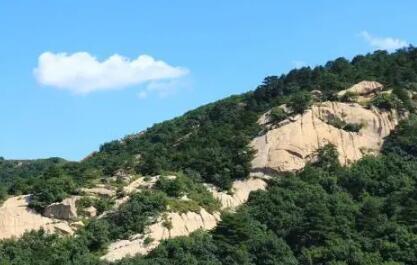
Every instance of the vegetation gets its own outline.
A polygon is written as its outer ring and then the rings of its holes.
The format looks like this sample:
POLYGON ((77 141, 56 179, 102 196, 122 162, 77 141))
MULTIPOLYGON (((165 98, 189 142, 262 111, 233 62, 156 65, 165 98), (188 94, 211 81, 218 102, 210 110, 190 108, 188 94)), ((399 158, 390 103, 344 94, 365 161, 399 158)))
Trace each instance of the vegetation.
POLYGON ((271 121, 275 123, 278 123, 288 118, 288 114, 279 106, 277 106, 272 108, 270 113, 271 121))
POLYGON ((307 109, 309 108, 312 103, 312 97, 310 93, 306 91, 299 91, 292 95, 289 100, 288 105, 294 112, 294 113, 301 114, 307 109))
POLYGON ((350 132, 359 132, 361 128, 365 125, 361 124, 355 123, 347 123, 343 120, 336 116, 332 116, 328 118, 327 123, 339 129, 341 129, 350 132))
MULTIPOLYGON (((169 205, 181 209, 192 209, 199 205, 215 209, 215 201, 202 192, 201 183, 206 181, 227 190, 234 179, 244 178, 248 175, 253 152, 248 146, 249 141, 260 131, 256 121, 260 114, 279 104, 287 103, 296 113, 303 113, 312 101, 309 92, 317 88, 323 92, 323 99, 333 99, 335 92, 363 80, 376 80, 394 89, 392 94, 379 97, 372 103, 382 108, 402 108, 412 110, 413 105, 399 88, 415 89, 417 85, 417 48, 410 47, 391 54, 381 51, 364 56, 357 56, 350 61, 340 58, 314 68, 306 67, 291 71, 287 75, 267 77, 255 91, 203 106, 178 118, 155 125, 143 133, 105 144, 93 155, 78 163, 58 159, 29 161, 8 161, 0 158, 0 184, 7 189, 8 194, 34 193, 32 206, 41 211, 45 205, 77 192, 78 188, 102 177, 112 176, 116 170, 123 169, 142 175, 160 174, 167 171, 184 172, 184 176, 175 181, 163 179, 156 185, 157 190, 135 194, 120 210, 90 222, 73 237, 61 237, 46 234, 42 231, 28 233, 20 240, 5 240, 0 242, 0 264, 104 264, 97 258, 110 241, 138 233, 169 205), (180 202, 179 196, 187 195, 193 202, 180 202)), ((402 123, 386 142, 383 155, 376 157, 367 157, 347 169, 338 164, 335 147, 329 146, 318 151, 316 161, 297 174, 272 181, 267 191, 253 192, 247 205, 233 214, 224 215, 223 220, 213 232, 197 232, 192 236, 165 241, 148 256, 122 260, 119 264, 350 264, 417 264, 417 207, 417 118, 412 114, 410 119, 402 123)))
POLYGON ((198 182, 187 176, 181 173, 175 173, 176 179, 169 179, 165 177, 161 177, 156 183, 155 188, 163 192, 169 196, 168 204, 171 210, 180 212, 195 211, 199 211, 201 206, 210 212, 220 209, 220 203, 214 199, 212 195, 203 184, 198 182))
MULTIPOLYGON (((259 191, 252 194, 247 206, 242 208, 235 214, 224 215, 222 221, 212 234, 197 232, 192 236, 167 241, 162 244, 148 256, 120 261, 118 265, 143 264, 162 264, 166 263, 179 264, 391 264, 416 264, 417 260, 416 204, 417 164, 417 157, 410 154, 404 159, 403 155, 386 148, 380 157, 368 157, 348 168, 341 167, 337 158, 337 152, 334 146, 329 145, 318 151, 318 160, 296 175, 272 182, 267 191, 259 191)), ((402 141, 409 133, 408 129, 411 124, 405 121, 391 138, 391 142, 402 141)), ((416 117, 412 117, 412 121, 414 127, 416 117)))
POLYGON ((81 216, 85 214, 84 210, 89 207, 94 207, 97 211, 97 215, 99 215, 106 211, 110 210, 114 204, 114 200, 105 196, 103 197, 98 198, 92 197, 82 197, 76 202, 77 206, 77 213, 81 216))
POLYGON ((381 93, 374 98, 371 103, 372 105, 377 107, 381 109, 389 110, 396 109, 403 109, 403 102, 400 100, 398 98, 395 94, 381 93))
POLYGON ((340 101, 344 102, 353 103, 351 102, 356 102, 358 97, 358 95, 353 92, 348 91, 348 92, 345 93, 340 99, 340 101))

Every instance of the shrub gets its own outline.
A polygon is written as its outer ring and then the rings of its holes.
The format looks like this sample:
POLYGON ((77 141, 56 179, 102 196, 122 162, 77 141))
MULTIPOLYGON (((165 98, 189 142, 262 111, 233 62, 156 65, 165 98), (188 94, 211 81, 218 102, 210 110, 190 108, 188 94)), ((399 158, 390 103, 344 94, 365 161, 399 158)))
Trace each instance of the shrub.
POLYGON ((351 132, 358 132, 362 129, 364 125, 363 124, 353 123, 348 123, 344 126, 343 130, 351 132))
POLYGON ((155 185, 155 189, 156 188, 166 193, 168 196, 173 197, 180 197, 186 188, 185 186, 185 182, 184 178, 177 177, 176 179, 169 179, 163 176, 161 176, 158 180, 155 185))
POLYGON ((399 110, 403 108, 403 103, 398 98, 395 94, 382 93, 378 95, 371 101, 371 104, 378 108, 386 110, 390 110, 394 109, 399 110))
POLYGON ((270 114, 271 121, 275 123, 278 123, 284 120, 288 117, 288 115, 281 107, 277 106, 277 107, 272 108, 270 114))
POLYGON ((342 129, 349 132, 358 132, 363 128, 363 124, 353 123, 347 123, 343 120, 336 116, 331 116, 327 121, 327 123, 339 129, 342 129))
POLYGON ((314 166, 322 168, 327 170, 334 171, 339 168, 341 166, 338 158, 339 156, 336 146, 332 144, 328 144, 324 146, 317 150, 317 161, 313 163, 314 166))
POLYGON ((352 102, 356 102, 358 97, 358 95, 352 92, 346 92, 340 99, 340 101, 345 102, 351 103, 352 102))
POLYGON ((299 91, 290 97, 288 104, 289 107, 296 113, 300 114, 304 113, 305 110, 309 108, 312 103, 312 97, 310 93, 306 91, 299 91))

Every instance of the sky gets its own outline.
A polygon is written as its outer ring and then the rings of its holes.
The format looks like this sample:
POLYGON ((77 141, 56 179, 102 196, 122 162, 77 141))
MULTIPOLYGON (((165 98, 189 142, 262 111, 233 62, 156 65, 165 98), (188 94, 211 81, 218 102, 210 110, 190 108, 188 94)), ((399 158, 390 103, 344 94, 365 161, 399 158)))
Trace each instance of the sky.
POLYGON ((0 156, 9 159, 33 159, 59 156, 71 160, 80 160, 104 143, 145 129, 156 123, 172 118, 201 105, 232 95, 255 89, 266 76, 282 74, 296 67, 318 65, 341 56, 348 58, 380 49, 391 51, 417 42, 415 31, 417 27, 417 2, 409 0, 397 1, 329 1, 295 1, 239 0, 217 1, 155 0, 151 1, 65 0, 0 0, 0 156))

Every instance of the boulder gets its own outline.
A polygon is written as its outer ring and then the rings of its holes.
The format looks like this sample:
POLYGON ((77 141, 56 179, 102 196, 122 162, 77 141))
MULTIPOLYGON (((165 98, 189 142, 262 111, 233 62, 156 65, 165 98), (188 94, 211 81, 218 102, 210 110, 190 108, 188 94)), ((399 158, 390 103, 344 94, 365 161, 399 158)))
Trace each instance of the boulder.
POLYGON ((384 87, 383 85, 375 81, 363 81, 359 83, 358 83, 347 89, 341 91, 337 93, 337 97, 341 98, 348 93, 353 95, 356 97, 355 102, 361 103, 365 103, 373 99, 377 93, 379 93, 384 87))
POLYGON ((95 207, 91 206, 86 208, 83 210, 83 212, 86 217, 92 218, 97 216, 97 209, 95 207))
POLYGON ((79 198, 79 196, 72 196, 72 197, 64 199, 62 202, 54 203, 48 206, 44 209, 43 215, 46 217, 59 219, 66 220, 72 220, 77 218, 77 213, 76 202, 79 198))

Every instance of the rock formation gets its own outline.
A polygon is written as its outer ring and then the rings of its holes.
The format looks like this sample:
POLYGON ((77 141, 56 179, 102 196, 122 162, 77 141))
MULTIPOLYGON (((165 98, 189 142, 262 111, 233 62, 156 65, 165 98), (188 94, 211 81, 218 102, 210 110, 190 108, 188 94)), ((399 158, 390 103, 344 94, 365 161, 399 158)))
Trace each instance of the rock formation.
POLYGON ((4 239, 21 236, 26 232, 32 230, 38 230, 42 228, 48 232, 60 232, 66 234, 73 234, 74 230, 69 226, 68 222, 51 218, 45 217, 33 211, 32 209, 28 208, 28 204, 30 197, 29 195, 25 195, 21 196, 12 197, 6 200, 0 208, 0 239, 4 239))
MULTIPOLYGON (((384 138, 391 132, 405 115, 401 115, 394 110, 390 111, 380 110, 374 107, 366 108, 357 103, 325 102, 315 104, 302 115, 293 116, 275 126, 267 125, 267 131, 253 140, 251 145, 257 153, 252 163, 252 176, 258 176, 271 173, 296 171, 301 169, 314 158, 318 149, 329 143, 335 145, 339 153, 339 159, 342 165, 347 165, 358 160, 367 154, 374 154, 379 152, 382 146, 384 138), (352 124, 361 127, 358 132, 347 131, 337 127, 332 121, 339 120, 345 124, 352 124)), ((354 91, 361 95, 373 93, 382 89, 380 83, 364 81, 344 91, 354 91)), ((268 124, 264 114, 259 121, 260 124, 268 124)))
MULTIPOLYGON (((199 213, 193 212, 182 213, 172 212, 168 212, 161 215, 154 224, 150 225, 143 234, 138 234, 132 237, 128 240, 120 240, 113 243, 109 246, 108 251, 102 258, 103 259, 112 262, 128 256, 132 256, 140 254, 143 255, 147 253, 158 246, 161 240, 188 235, 198 229, 209 230, 213 229, 220 220, 220 212, 209 213, 205 209, 201 208, 199 213), (147 239, 152 241, 147 243, 147 239)), ((235 181, 232 186, 232 194, 221 192, 211 186, 207 186, 214 196, 222 203, 222 209, 233 209, 246 202, 249 196, 250 192, 257 190, 262 190, 266 188, 266 183, 261 179, 253 178, 235 181)))
POLYGON ((88 195, 97 196, 105 196, 112 197, 116 195, 116 191, 110 186, 102 184, 99 184, 92 188, 84 188, 80 191, 88 195))
POLYGON ((92 218, 97 216, 97 209, 93 206, 92 206, 85 208, 83 211, 85 216, 89 218, 92 218))
POLYGON ((187 235, 199 229, 209 230, 214 228, 220 220, 220 214, 218 212, 211 214, 202 208, 199 213, 192 212, 182 213, 168 213, 164 216, 159 218, 156 223, 148 227, 146 233, 133 236, 130 240, 120 240, 113 243, 109 246, 107 254, 102 257, 102 259, 112 262, 128 256, 133 256, 139 254, 146 254, 153 249, 158 246, 160 241, 166 239, 187 235), (145 242, 148 240, 152 242, 145 242), (167 223, 169 223, 169 228, 167 223))
POLYGON ((337 95, 340 99, 341 98, 346 95, 349 94, 356 97, 356 102, 361 103, 366 102, 372 99, 377 93, 381 92, 384 87, 383 86, 383 85, 377 82, 373 81, 362 81, 347 89, 338 92, 337 95))
POLYGON ((70 197, 65 199, 61 202, 54 203, 46 207, 43 213, 45 217, 61 219, 66 220, 73 220, 77 218, 77 214, 76 201, 81 197, 77 196, 72 196, 70 197))
POLYGON ((240 180, 234 181, 231 190, 231 194, 224 192, 219 192, 214 186, 209 186, 209 189, 212 193, 214 197, 219 200, 222 206, 222 209, 233 209, 244 203, 248 200, 249 195, 251 191, 262 190, 266 189, 266 182, 261 179, 257 178, 251 178, 247 180, 240 180))

